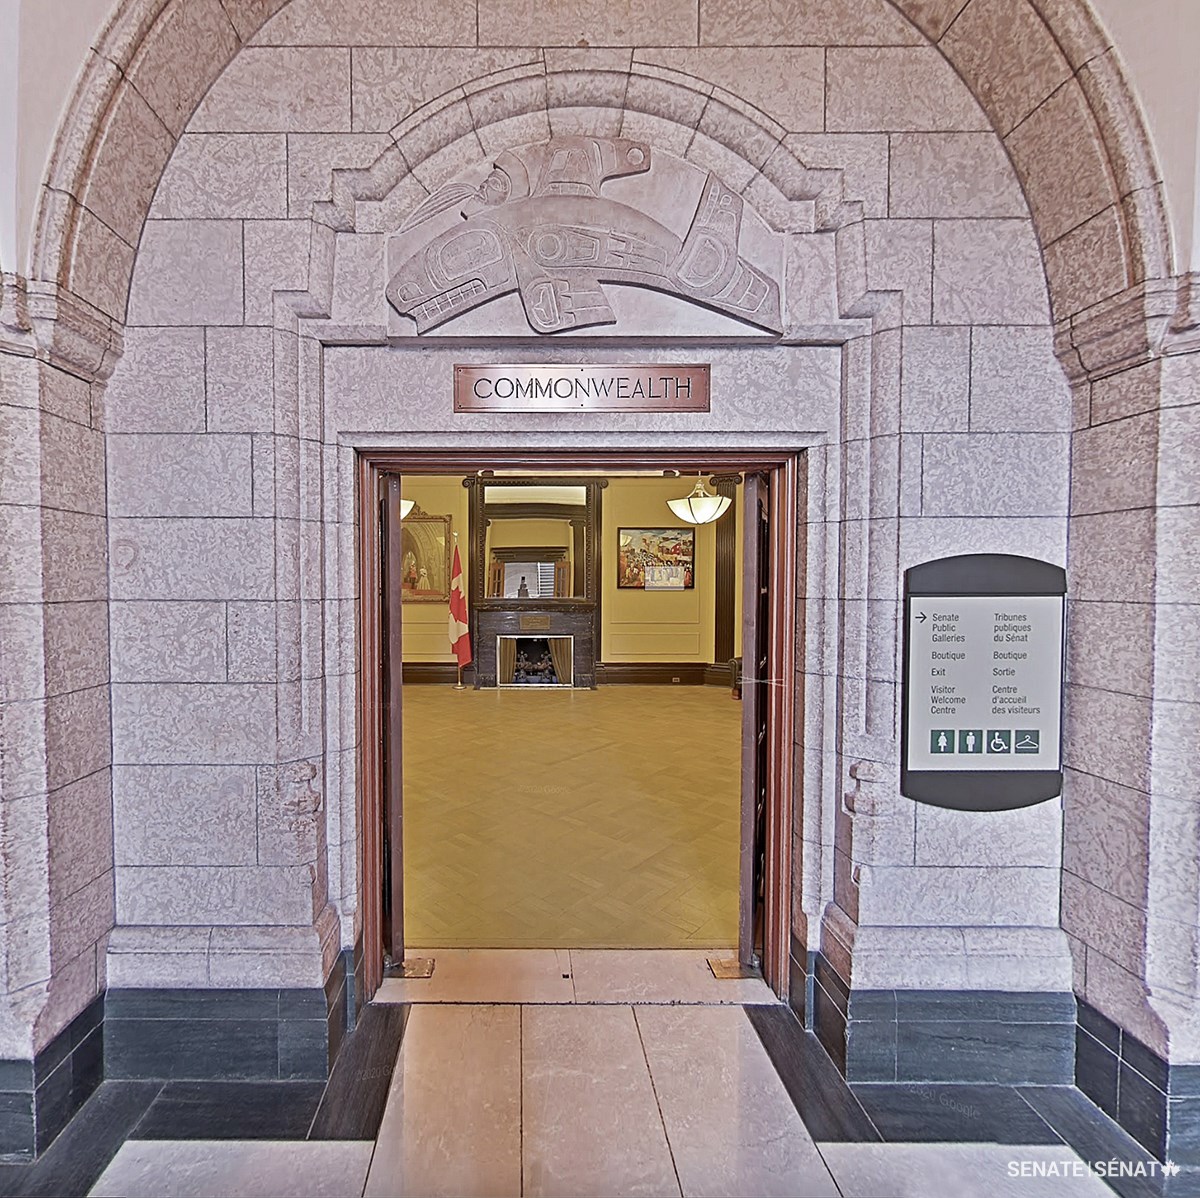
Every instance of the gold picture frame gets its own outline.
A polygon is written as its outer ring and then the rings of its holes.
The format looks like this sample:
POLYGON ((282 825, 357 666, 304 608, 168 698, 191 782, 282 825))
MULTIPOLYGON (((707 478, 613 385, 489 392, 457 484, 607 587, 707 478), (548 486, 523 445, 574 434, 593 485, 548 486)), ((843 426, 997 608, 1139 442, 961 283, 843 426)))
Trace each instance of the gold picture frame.
POLYGON ((402 569, 401 582, 402 600, 406 603, 449 603, 452 542, 450 515, 430 515, 415 505, 409 514, 403 518, 401 529, 402 547, 401 551, 402 569))

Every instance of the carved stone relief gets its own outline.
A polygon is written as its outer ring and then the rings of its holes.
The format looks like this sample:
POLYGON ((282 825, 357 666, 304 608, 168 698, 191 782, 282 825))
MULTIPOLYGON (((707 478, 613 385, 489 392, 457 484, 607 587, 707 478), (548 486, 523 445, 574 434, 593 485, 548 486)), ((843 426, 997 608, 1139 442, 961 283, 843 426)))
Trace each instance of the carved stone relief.
POLYGON ((743 245, 744 200, 713 175, 631 139, 564 136, 502 152, 481 182, 453 182, 434 193, 415 210, 389 244, 388 301, 423 333, 506 294, 518 292, 531 329, 546 334, 615 323, 616 318, 602 283, 634 285, 671 294, 773 332, 782 331, 780 290, 775 271, 747 259, 743 245))

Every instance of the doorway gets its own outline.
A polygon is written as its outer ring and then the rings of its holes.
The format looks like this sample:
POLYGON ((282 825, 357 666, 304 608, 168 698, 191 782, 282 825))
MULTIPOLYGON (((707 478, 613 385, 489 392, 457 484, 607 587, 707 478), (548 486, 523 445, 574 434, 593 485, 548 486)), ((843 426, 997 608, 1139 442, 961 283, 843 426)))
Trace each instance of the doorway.
MULTIPOLYGON (((361 891, 366 995, 372 994, 382 977, 385 959, 399 963, 405 955, 405 867, 394 847, 405 843, 404 756, 405 737, 402 620, 397 620, 405 577, 404 539, 390 534, 399 524, 404 478, 416 488, 423 475, 451 475, 501 478, 521 473, 584 478, 709 473, 740 477, 744 551, 739 564, 744 598, 736 641, 741 703, 725 707, 727 726, 731 718, 732 782, 739 792, 735 814, 738 955, 744 967, 757 967, 778 995, 786 990, 789 941, 796 643, 797 457, 777 452, 678 452, 655 454, 524 454, 379 451, 359 453, 361 603, 360 742, 361 891)), ((438 697, 548 703, 556 696, 529 693, 536 681, 519 693, 497 686, 496 663, 504 648, 500 637, 490 647, 493 676, 486 691, 438 697)), ((548 677, 581 676, 560 648, 557 664, 547 649, 548 677)), ((596 567, 598 562, 577 557, 557 570, 560 580, 596 567)), ((527 677, 536 678, 544 661, 525 655, 527 677)), ((472 556, 473 569, 483 572, 485 559, 472 556)), ((600 691, 638 691, 636 687, 606 688, 602 679, 600 691)), ((674 687, 673 698, 701 688, 674 687)), ((610 567, 617 572, 616 552, 610 547, 610 567)), ((543 586, 554 586, 552 568, 543 586)))

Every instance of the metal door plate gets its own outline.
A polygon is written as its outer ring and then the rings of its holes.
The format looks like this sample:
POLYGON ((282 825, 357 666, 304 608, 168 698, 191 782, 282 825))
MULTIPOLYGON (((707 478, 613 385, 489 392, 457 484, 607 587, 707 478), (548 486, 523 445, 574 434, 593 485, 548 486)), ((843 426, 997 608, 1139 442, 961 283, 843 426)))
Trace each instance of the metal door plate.
POLYGON ((714 977, 718 980, 729 980, 755 978, 761 979, 761 971, 756 969, 748 968, 735 958, 725 959, 714 957, 709 957, 707 962, 714 977))
POLYGON ((432 977, 435 966, 435 958, 411 958, 407 957, 401 962, 387 965, 384 970, 384 978, 404 978, 411 979, 432 977))

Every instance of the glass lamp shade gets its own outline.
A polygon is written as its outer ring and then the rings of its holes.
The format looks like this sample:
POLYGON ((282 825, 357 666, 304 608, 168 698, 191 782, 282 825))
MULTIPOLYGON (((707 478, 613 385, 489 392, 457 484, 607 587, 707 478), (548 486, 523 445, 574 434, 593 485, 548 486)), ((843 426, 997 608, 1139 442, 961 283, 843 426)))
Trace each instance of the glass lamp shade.
POLYGON ((399 514, 401 519, 407 517, 415 505, 415 501, 401 498, 399 505, 399 514))
POLYGON ((667 501, 668 506, 677 517, 691 524, 700 525, 711 523, 717 520, 727 511, 731 504, 731 499, 726 496, 713 495, 707 492, 702 481, 698 479, 696 486, 687 497, 667 501))

